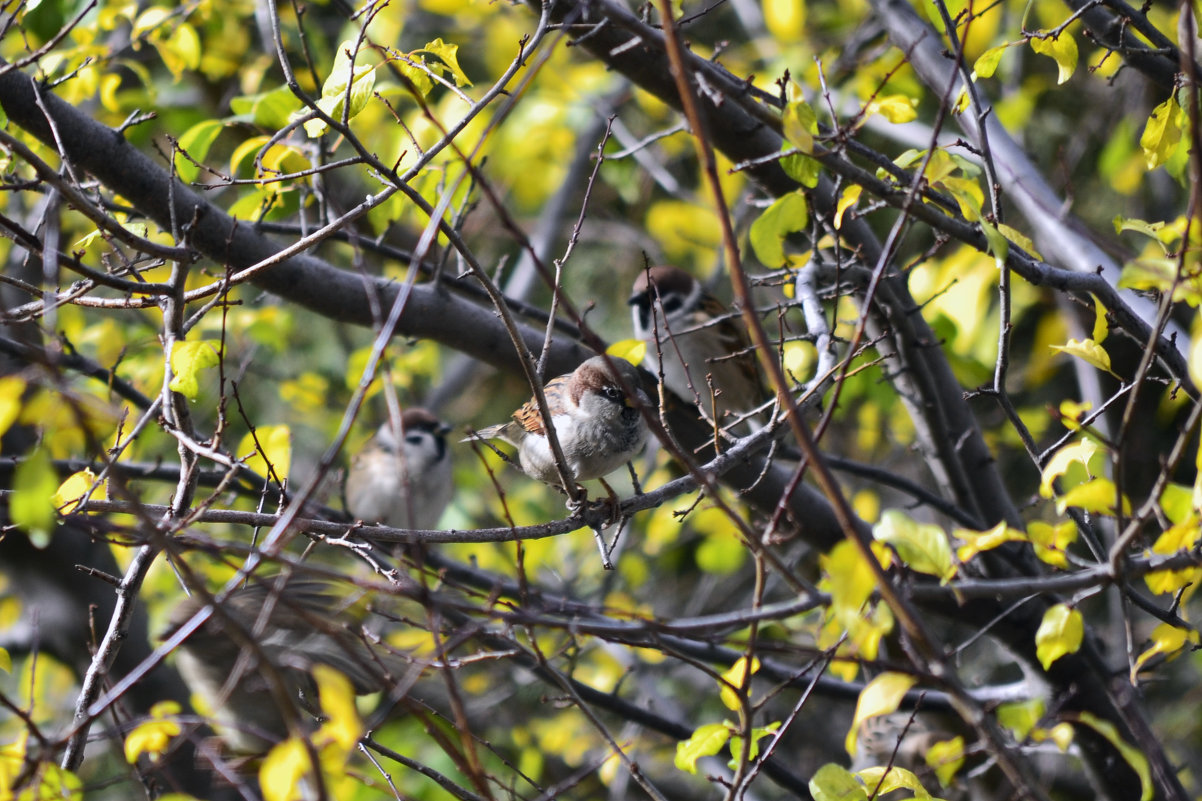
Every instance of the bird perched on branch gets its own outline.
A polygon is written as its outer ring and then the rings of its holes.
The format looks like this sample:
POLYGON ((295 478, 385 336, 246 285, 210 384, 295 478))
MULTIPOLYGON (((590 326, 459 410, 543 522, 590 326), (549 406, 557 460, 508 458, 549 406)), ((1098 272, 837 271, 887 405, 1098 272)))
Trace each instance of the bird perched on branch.
POLYGON ((700 281, 680 268, 660 264, 643 271, 636 277, 628 303, 631 307, 635 336, 647 343, 648 370, 657 374, 662 371, 664 386, 681 399, 697 405, 705 415, 721 425, 727 425, 727 415, 744 415, 756 408, 765 397, 754 352, 741 319, 705 290, 700 281))
POLYGON ((427 530, 435 529, 454 492, 451 458, 446 439, 450 427, 425 409, 414 407, 405 410, 400 417, 399 431, 391 422, 385 422, 352 461, 345 485, 347 511, 358 520, 406 529, 427 530))
MULTIPOLYGON (((638 369, 620 357, 595 356, 581 364, 574 372, 554 378, 546 384, 544 391, 553 426, 565 459, 570 481, 580 481, 602 478, 628 462, 644 447, 648 432, 639 407, 650 402, 642 389, 638 369)), ((482 439, 499 439, 517 447, 520 467, 529 476, 551 484, 559 484, 560 480, 544 422, 535 400, 531 399, 514 413, 511 421, 482 429, 475 434, 482 439)))
MULTIPOLYGON (((192 693, 200 697, 215 717, 222 741, 234 752, 247 755, 260 754, 290 735, 290 721, 301 730, 317 727, 318 695, 310 671, 317 665, 331 666, 349 679, 358 695, 396 687, 405 667, 391 654, 378 655, 356 631, 359 627, 332 585, 315 581, 292 581, 280 587, 269 577, 230 593, 178 647, 177 667, 192 693)), ((169 639, 207 606, 207 600, 195 594, 177 606, 161 639, 169 639)))

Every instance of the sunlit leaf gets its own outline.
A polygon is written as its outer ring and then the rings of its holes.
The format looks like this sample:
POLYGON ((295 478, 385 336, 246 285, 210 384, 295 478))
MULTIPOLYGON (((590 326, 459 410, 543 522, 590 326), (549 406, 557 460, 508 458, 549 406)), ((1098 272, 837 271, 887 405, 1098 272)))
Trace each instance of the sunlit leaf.
POLYGON ((723 703, 726 707, 736 712, 742 709, 741 694, 734 689, 749 686, 748 680, 750 675, 754 675, 760 669, 760 661, 754 657, 749 663, 745 657, 740 657, 722 676, 723 681, 720 685, 720 696, 723 703))
POLYGON ((1140 140, 1140 145, 1143 150, 1148 169, 1153 169, 1165 163, 1175 150, 1181 138, 1182 128, 1180 123, 1181 109, 1177 102, 1175 94, 1170 94, 1168 98, 1154 108, 1149 118, 1140 140))
POLYGON ((914 798, 921 799, 930 798, 930 794, 912 771, 895 765, 888 768, 881 766, 873 766, 857 771, 855 775, 862 781, 865 787, 875 790, 877 798, 900 789, 908 789, 914 793, 914 798))
POLYGON ((19 376, 11 375, 0 377, 0 437, 5 433, 19 417, 21 410, 21 400, 26 387, 26 382, 19 376))
POLYGON ((811 106, 803 100, 788 102, 782 114, 782 127, 784 136, 787 142, 804 154, 809 154, 813 152, 814 137, 818 132, 817 117, 811 106))
MULTIPOLYGON (((747 757, 748 761, 753 761, 759 756, 759 740, 771 736, 781 728, 781 721, 775 721, 764 727, 754 727, 751 731, 747 757)), ((733 734, 730 739, 730 750, 732 758, 728 765, 732 770, 737 769, 738 765, 737 759, 741 755, 743 746, 743 738, 733 734)))
POLYGON ((1051 345, 1052 350, 1065 353, 1082 359, 1091 365, 1112 375, 1110 356, 1103 347, 1092 339, 1087 338, 1083 340, 1070 339, 1065 345, 1051 345))
POLYGON ((323 664, 316 664, 311 671, 318 687, 321 710, 325 719, 315 737, 316 741, 320 742, 327 737, 339 747, 344 754, 353 750, 363 735, 364 727, 356 709, 354 688, 347 677, 333 668, 323 664))
POLYGON ((1047 498, 1053 497, 1053 482, 1066 473, 1073 463, 1079 463, 1089 471, 1090 461, 1099 451, 1099 445, 1089 438, 1084 438, 1078 442, 1062 447, 1051 457, 1041 472, 1040 496, 1047 498))
POLYGON ((892 123, 899 124, 912 121, 917 118, 917 101, 903 95, 888 95, 879 98, 869 103, 865 111, 867 115, 879 114, 892 123))
POLYGON ((444 43, 441 38, 437 38, 431 42, 427 43, 422 51, 435 56, 445 65, 452 76, 456 85, 469 88, 472 84, 460 66, 457 57, 458 45, 444 43))
POLYGON ((1077 540, 1079 532, 1076 523, 1070 520, 1059 524, 1053 525, 1038 521, 1031 522, 1028 526, 1028 533, 1036 555, 1041 561, 1059 568, 1067 568, 1068 564, 1066 552, 1069 546, 1077 540))
POLYGON ((85 494, 96 487, 91 497, 96 500, 107 500, 107 482, 101 482, 97 487, 96 483, 97 477, 91 470, 85 469, 75 473, 60 485, 52 497, 52 502, 61 514, 70 514, 74 512, 85 494))
MULTIPOLYGON (((1076 507, 1096 514, 1114 515, 1116 511, 1117 488, 1111 480, 1100 477, 1095 477, 1066 491, 1063 495, 1057 498, 1057 512, 1063 514, 1068 507, 1076 507)), ((1122 499, 1122 508, 1124 516, 1131 513, 1130 501, 1125 495, 1122 499)))
POLYGON ((730 729, 725 723, 702 725, 695 730, 689 739, 677 743, 675 759, 674 763, 677 769, 695 774, 697 770, 696 761, 701 758, 716 755, 726 745, 730 737, 730 729))
POLYGON ((1037 657, 1045 670, 1064 655, 1075 653, 1080 648, 1084 632, 1083 618, 1080 611, 1061 603, 1053 606, 1046 611, 1036 635, 1037 657))
POLYGON ((954 576, 957 569, 946 533, 937 525, 919 523, 896 508, 885 512, 872 531, 874 539, 892 545, 906 566, 915 571, 935 576, 945 582, 954 576))
POLYGON ((1001 57, 1009 45, 1005 44, 990 48, 980 55, 974 63, 973 67, 974 77, 981 77, 988 78, 994 75, 999 64, 1001 57))
MULTIPOLYGON (((318 107, 332 119, 341 121, 347 98, 347 89, 350 85, 350 102, 346 112, 347 121, 352 119, 361 112, 371 98, 375 80, 375 69, 373 65, 363 63, 369 52, 366 48, 356 51, 357 44, 352 40, 346 40, 337 47, 333 67, 323 86, 321 96, 317 102, 318 107), (350 60, 353 53, 356 61, 350 60)), ((303 125, 308 136, 315 138, 324 134, 328 127, 322 119, 311 119, 303 125)))
POLYGON ((836 213, 834 219, 834 225, 836 229, 841 228, 843 215, 850 208, 854 207, 861 196, 863 188, 859 185, 854 184, 845 188, 841 194, 837 204, 836 213))
POLYGON ((238 458, 245 459, 248 468, 263 476, 269 476, 268 465, 279 480, 284 480, 289 476, 292 454, 292 438, 291 429, 288 425, 258 426, 253 436, 249 432, 242 438, 236 451, 238 458), (256 439, 260 447, 256 449, 256 439))
POLYGON ((606 354, 616 358, 621 358, 635 365, 641 364, 645 357, 647 349, 646 341, 639 339, 626 339, 611 344, 606 350, 606 354))
POLYGON ((957 558, 960 562, 967 562, 973 558, 979 553, 997 548, 1006 542, 1015 541, 1026 541, 1027 537, 1022 532, 1009 527, 1003 521, 990 530, 982 532, 960 529, 953 531, 953 536, 966 543, 958 547, 956 552, 957 558))
POLYGON ((856 743, 860 726, 866 719, 895 712, 905 695, 917 682, 917 678, 910 675, 892 672, 886 672, 871 680, 859 694, 852 724, 845 738, 845 748, 850 756, 854 757, 856 752, 856 743))
POLYGON ((1043 37, 1033 36, 1030 40, 1031 47, 1037 53, 1051 57, 1057 62, 1058 74, 1057 84, 1063 84, 1072 76, 1078 61, 1078 49, 1074 37, 1066 30, 1062 30, 1055 37, 1049 36, 1043 37))
POLYGON ((173 738, 181 733, 181 728, 178 721, 171 716, 179 713, 180 707, 176 702, 162 702, 151 709, 150 718, 137 726, 127 735, 124 744, 124 754, 128 763, 134 764, 142 753, 148 754, 155 760, 162 756, 173 738))
POLYGON ((275 745, 264 758, 259 770, 259 782, 262 789, 264 801, 291 801, 302 798, 300 782, 312 767, 308 751, 304 742, 296 738, 289 738, 275 745))
MULTIPOLYGON (((1185 520, 1171 526, 1159 535, 1149 551, 1153 554, 1162 556, 1192 552, 1202 538, 1202 528, 1197 518, 1192 515, 1185 520)), ((1188 586, 1197 584, 1202 577, 1202 567, 1188 567, 1183 569, 1154 571, 1145 575, 1144 579, 1150 591, 1157 595, 1175 593, 1188 586)))
POLYGON ((201 371, 219 365, 219 358, 214 342, 202 340, 191 340, 185 341, 175 340, 170 355, 170 365, 173 376, 168 388, 191 400, 196 400, 199 395, 199 376, 201 371))
POLYGON ((1132 684, 1136 684, 1138 673, 1149 660, 1159 655, 1163 655, 1171 659, 1177 655, 1187 644, 1199 645, 1200 639, 1198 630, 1180 628, 1167 623, 1161 623, 1152 632, 1150 636, 1151 645, 1138 656, 1130 671, 1130 680, 1132 684))

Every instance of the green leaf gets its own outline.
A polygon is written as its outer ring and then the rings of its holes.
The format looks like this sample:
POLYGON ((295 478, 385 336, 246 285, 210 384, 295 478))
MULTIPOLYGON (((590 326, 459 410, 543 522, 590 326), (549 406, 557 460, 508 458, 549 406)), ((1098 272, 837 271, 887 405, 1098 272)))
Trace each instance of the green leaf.
POLYGON ((41 549, 48 545, 56 517, 53 496, 59 484, 49 453, 45 448, 39 446, 34 449, 17 465, 13 481, 13 491, 9 503, 12 523, 26 532, 34 546, 41 549))
POLYGON ((168 388, 179 393, 190 400, 196 400, 199 394, 199 374, 201 370, 216 366, 220 361, 213 342, 204 340, 186 341, 175 340, 170 355, 170 366, 173 376, 168 388))
POLYGON ((854 775, 841 766, 832 763, 821 766, 808 783, 808 788, 815 801, 867 801, 868 797, 866 789, 854 775))
POLYGON ((1030 39, 1031 47, 1035 52, 1052 58, 1056 61, 1058 68, 1058 76, 1057 83, 1062 84, 1068 80, 1073 73, 1078 62, 1078 50, 1075 40, 1065 29, 1059 33, 1055 38, 1048 36, 1041 38, 1037 36, 1030 39))
MULTIPOLYGON (((817 187, 822 165, 816 160, 803 154, 795 153, 781 157, 780 162, 782 169, 789 177, 803 186, 810 188, 817 187)), ((785 150, 792 150, 786 143, 785 150)))
POLYGON ((935 576, 946 582, 955 575, 956 569, 947 535, 938 525, 918 523, 899 510, 893 509, 885 512, 872 531, 874 539, 888 544, 894 548, 907 567, 918 572, 935 576))
POLYGON ((677 769, 691 773, 696 774, 697 770, 696 763, 699 758, 715 755, 726 745, 730 737, 730 730, 725 723, 702 725, 695 730, 688 740, 678 743, 674 763, 677 769))
POLYGON ((1084 634, 1083 619, 1081 612, 1062 603, 1053 606, 1046 611, 1036 635, 1037 657, 1044 669, 1049 669, 1052 664, 1064 655, 1075 653, 1080 647, 1084 634))
POLYGON ((230 102, 230 107, 234 114, 227 122, 241 122, 251 124, 267 130, 277 130, 287 125, 294 114, 302 108, 302 102, 286 84, 271 91, 233 98, 230 102))
POLYGON ((457 86, 470 87, 472 83, 460 67, 457 58, 458 45, 444 43, 441 38, 437 38, 431 42, 427 43, 424 49, 416 52, 424 52, 435 56, 444 63, 454 79, 457 86))
POLYGON ((808 225, 808 204, 804 195, 799 191, 781 196, 752 223, 749 234, 750 242, 758 260, 767 267, 774 268, 782 266, 786 262, 783 245, 785 237, 791 233, 805 231, 808 225))
POLYGON ((1003 264, 1008 256, 1009 242, 997 227, 981 219, 978 223, 986 239, 988 252, 994 256, 995 261, 999 267, 1003 264))
POLYGON ((999 64, 1002 55, 1009 46, 1009 44, 1004 44, 986 50, 975 62, 973 68, 974 73, 973 78, 979 77, 988 78, 994 75, 999 64))
MULTIPOLYGON (((759 740, 772 735, 781 727, 781 721, 776 721, 765 727, 756 727, 751 730, 747 757, 749 761, 753 761, 759 756, 759 740)), ((737 757, 741 755, 743 738, 738 736, 732 736, 730 740, 730 750, 732 758, 728 765, 734 771, 738 766, 737 757)))
MULTIPOLYGON (((365 50, 356 53, 356 63, 352 64, 351 53, 355 52, 356 43, 352 39, 339 44, 331 73, 324 83, 321 97, 317 102, 318 107, 332 119, 341 120, 347 97, 347 88, 350 84, 350 102, 346 120, 353 119, 366 105, 370 99, 374 88, 375 76, 375 66, 358 62, 365 54, 365 50)), ((312 139, 323 135, 328 127, 322 119, 313 119, 303 124, 306 132, 312 139)))
POLYGON ((195 163, 203 163, 212 144, 225 126, 224 122, 217 120, 207 120, 193 126, 180 137, 178 143, 181 150, 188 154, 188 159, 177 153, 175 157, 176 171, 182 181, 188 183, 196 180, 199 174, 199 168, 195 163))
POLYGON ((805 154, 811 154, 813 150, 814 138, 818 132, 817 117, 811 106, 803 100, 787 103, 782 115, 782 131, 787 142, 805 154))
POLYGON ((1021 743, 1038 723, 1045 712, 1046 706, 1044 699, 1035 698, 1022 701, 1003 703, 997 709, 997 718, 1000 725, 1012 732, 1016 741, 1021 743))

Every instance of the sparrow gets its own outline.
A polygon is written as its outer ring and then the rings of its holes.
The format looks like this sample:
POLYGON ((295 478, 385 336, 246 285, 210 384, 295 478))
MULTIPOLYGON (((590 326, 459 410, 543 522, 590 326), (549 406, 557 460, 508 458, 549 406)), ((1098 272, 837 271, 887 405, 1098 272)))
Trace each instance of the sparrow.
MULTIPOLYGON (((594 356, 579 366, 574 372, 554 378, 545 385, 544 392, 556 435, 564 455, 570 479, 576 482, 604 477, 632 459, 645 445, 649 433, 638 407, 650 402, 643 390, 637 368, 620 357, 594 356)), ((475 433, 479 439, 499 439, 517 447, 520 467, 527 475, 550 484, 560 484, 560 478, 537 402, 532 399, 512 414, 512 421, 490 426, 475 433)))
POLYGON ((635 280, 630 298, 635 336, 647 343, 648 369, 657 375, 662 371, 664 387, 683 400, 696 404, 707 417, 711 415, 721 425, 726 415, 743 415, 756 408, 764 398, 757 362, 747 333, 737 315, 703 289, 702 283, 685 271, 674 266, 660 265, 641 272, 635 280))
MULTIPOLYGON (((383 662, 355 632, 359 623, 343 609, 336 590, 326 582, 293 580, 279 590, 270 576, 232 592, 176 650, 178 670, 194 696, 199 696, 213 713, 221 740, 235 753, 250 755, 262 753, 289 736, 288 719, 316 728, 319 705, 316 685, 307 671, 322 663, 344 673, 359 695, 390 688, 402 671, 388 665, 399 661, 385 653, 383 662)), ((167 640, 206 606, 207 600, 195 594, 176 606, 160 639, 167 640)))
POLYGON ((445 437, 451 428, 425 409, 413 407, 401 413, 399 432, 390 422, 384 423, 352 461, 345 485, 346 509, 357 520, 405 529, 430 530, 436 527, 454 492, 450 453, 445 437))

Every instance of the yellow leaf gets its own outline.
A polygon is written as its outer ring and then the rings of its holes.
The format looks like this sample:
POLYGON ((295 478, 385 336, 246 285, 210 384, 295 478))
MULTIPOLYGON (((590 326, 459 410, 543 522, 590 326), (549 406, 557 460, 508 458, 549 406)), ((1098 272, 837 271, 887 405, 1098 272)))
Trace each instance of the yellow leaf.
POLYGON ((944 583, 955 575, 956 568, 947 536, 939 526, 918 523, 899 510, 887 510, 873 529, 873 536, 875 540, 889 544, 895 549, 907 567, 918 572, 939 577, 944 583))
POLYGON ((12 671, 12 664, 11 657, 7 650, 3 648, 0 648, 0 670, 9 673, 12 671))
POLYGON ((967 543, 957 548, 957 559, 961 562, 967 562, 979 553, 999 547, 1006 542, 1015 541, 1023 541, 1027 539, 1023 533, 1007 526, 1004 521, 987 531, 979 532, 962 529, 955 530, 952 535, 959 539, 967 543))
POLYGON ((814 801, 867 801, 867 791, 856 776, 843 767, 833 763, 828 763, 820 768, 809 781, 808 788, 814 801))
POLYGON ((302 797, 300 783, 302 779, 311 769, 311 763, 305 743, 297 738, 290 738, 275 745, 263 760, 259 770, 259 779, 264 801, 293 801, 302 797))
POLYGON ((868 683, 859 695, 851 727, 845 739, 845 748, 850 756, 854 757, 856 752, 856 741, 860 725, 866 720, 872 717, 889 714, 896 711, 905 695, 917 682, 916 677, 894 672, 887 672, 878 676, 868 683))
POLYGON ((289 475, 292 452, 291 429, 286 425, 256 427, 255 436, 248 432, 239 443, 236 453, 240 459, 244 459, 248 468, 263 476, 269 476, 268 464, 277 478, 282 482, 289 475), (256 446, 255 442, 256 436, 260 450, 256 446))
MULTIPOLYGON (((1197 518, 1191 515, 1183 522, 1172 526, 1160 534, 1150 550, 1152 554, 1167 556, 1178 553, 1192 552, 1202 536, 1197 518)), ((1193 567, 1176 570, 1163 570, 1150 572, 1143 578, 1151 591, 1156 594, 1175 593, 1188 586, 1196 585, 1202 574, 1202 568, 1193 567)))
MULTIPOLYGON (((1089 512, 1114 516, 1116 509, 1117 488, 1109 479, 1097 477, 1091 479, 1068 490, 1065 494, 1058 498, 1056 504, 1058 512, 1062 515, 1068 507, 1077 507, 1089 512)), ((1131 508, 1130 501, 1125 495, 1122 499, 1123 514, 1130 514, 1131 508)))
POLYGON ((1083 639, 1083 618, 1079 610, 1073 609, 1062 603, 1053 606, 1046 611, 1035 638, 1037 649, 1037 657, 1045 670, 1061 657, 1067 654, 1075 653, 1079 648, 1083 639))
POLYGON ((1139 655, 1130 671, 1130 681, 1134 686, 1139 671, 1151 658, 1162 654, 1171 659, 1177 655, 1183 649, 1187 643, 1198 645, 1200 640, 1198 632, 1194 630, 1179 628, 1167 623, 1160 623, 1150 635, 1151 645, 1139 655))
POLYGON ((775 269, 785 263, 784 244, 785 237, 792 233, 806 231, 808 224, 808 203, 803 192, 797 191, 782 196, 775 201, 752 223, 749 232, 749 240, 758 260, 767 267, 775 269))
POLYGON ((124 754, 127 762, 134 764, 142 753, 148 753, 155 760, 165 752, 172 738, 180 734, 181 730, 178 722, 172 719, 160 718, 153 718, 138 725, 127 736, 124 743, 124 754))
POLYGON ((646 341, 632 338, 619 341, 612 344, 606 349, 606 354, 618 358, 624 359, 637 366, 643 362, 646 354, 646 341))
POLYGON ((841 228, 842 220, 843 216, 847 209, 855 206, 862 194, 862 186, 858 185, 851 185, 843 190, 838 201, 834 221, 834 225, 836 229, 841 228))
POLYGON ((748 687, 748 695, 750 695, 749 677, 757 672, 760 667, 759 659, 753 658, 749 664, 745 657, 740 657, 722 676, 723 682, 720 683, 720 696, 723 703, 726 707, 736 712, 743 708, 740 695, 736 688, 748 687))
POLYGON ((957 736, 951 739, 934 743, 924 756, 925 763, 934 770, 937 778, 943 786, 948 786, 964 764, 965 758, 965 745, 963 737, 957 736))
POLYGON ((173 376, 168 388, 193 401, 199 396, 199 372, 204 369, 216 366, 219 362, 219 357, 213 342, 201 340, 191 341, 177 341, 173 343, 169 361, 173 376))
POLYGON ((353 750, 363 735, 364 729, 356 708, 354 689, 349 679, 336 669, 323 664, 317 664, 311 669, 319 691, 320 706, 325 720, 315 738, 315 742, 323 742, 325 738, 334 743, 346 754, 353 750))
POLYGON ((1013 733, 1015 740, 1021 743, 1034 728, 1044 714, 1045 708, 1045 703, 1043 699, 1036 698, 1023 701, 1004 703, 997 708, 997 717, 999 724, 1013 733))
POLYGON ((1001 56, 1009 45, 1003 44, 987 50, 978 57, 973 68, 974 74, 973 78, 980 77, 988 78, 994 75, 999 64, 1001 56))
POLYGON ((1175 150, 1181 137, 1182 127, 1180 122, 1181 108, 1177 102, 1175 94, 1171 94, 1168 98, 1153 109, 1140 140, 1140 145, 1144 153, 1148 168, 1153 169, 1166 162, 1175 150))
POLYGON ((998 223, 997 227, 999 231, 1008 240, 1036 258, 1042 259, 1041 255, 1030 238, 1013 227, 1003 223, 998 223))
POLYGON ((789 102, 782 114, 782 128, 784 136, 788 143, 804 154, 811 154, 813 150, 814 137, 818 131, 816 115, 811 107, 803 100, 789 102))
POLYGON ((1049 460, 1041 472, 1040 497, 1051 498, 1053 494, 1053 482, 1067 471, 1074 462, 1079 462, 1088 472, 1090 460, 1099 452, 1099 447, 1092 439, 1084 438, 1077 443, 1065 446, 1057 451, 1049 460))
POLYGON ((689 739, 678 743, 674 763, 677 769, 691 773, 696 774, 697 770, 696 763, 699 758, 715 755, 726 745, 730 736, 730 730, 724 723, 700 725, 693 733, 689 739))
POLYGON ((894 94, 882 97, 869 103, 865 111, 867 116, 879 114, 887 119, 890 123, 899 124, 909 122, 917 118, 916 107, 917 101, 903 95, 894 94))
POLYGON ((908 789, 914 792, 914 798, 929 798, 929 792, 925 789, 916 775, 911 771, 895 765, 887 769, 882 766, 875 766, 856 771, 855 775, 862 781, 865 787, 875 789, 877 798, 899 789, 908 789))
POLYGON ((470 87, 472 84, 460 66, 457 59, 458 45, 444 43, 441 38, 437 38, 426 44, 425 48, 421 51, 436 56, 449 70, 457 86, 470 87))
POLYGON ((1149 801, 1153 796, 1154 792, 1149 765, 1146 757, 1138 750, 1129 744, 1123 741, 1114 725, 1088 712, 1083 711, 1077 714, 1078 721, 1088 726, 1108 740, 1120 753, 1140 778, 1142 790, 1140 801, 1149 801))
POLYGON ((1110 374, 1115 375, 1112 371, 1110 357, 1103 347, 1093 340, 1088 338, 1081 341, 1070 339, 1064 346, 1054 345, 1050 346, 1053 351, 1064 352, 1082 359, 1088 363, 1110 374))
POLYGON ((1078 49, 1074 38, 1066 31, 1061 31, 1055 38, 1048 36, 1041 38, 1032 36, 1030 43, 1033 50, 1037 53, 1051 57, 1056 61, 1058 68, 1058 76, 1057 83, 1062 84, 1070 78, 1074 71, 1078 61, 1078 49))
MULTIPOLYGON (((356 42, 348 39, 337 47, 333 68, 323 85, 321 98, 317 102, 318 107, 334 120, 341 121, 347 96, 347 87, 350 86, 350 105, 347 111, 347 120, 353 119, 367 104, 374 88, 375 70, 373 65, 361 63, 369 52, 366 48, 356 51, 356 42), (353 53, 355 57, 355 62, 350 61, 353 53)), ((311 119, 303 125, 309 137, 315 138, 324 134, 328 126, 321 119, 311 119)))
POLYGON ((1029 524, 1028 531, 1036 555, 1041 561, 1059 568, 1068 568, 1066 550, 1079 537, 1076 523, 1070 520, 1054 526, 1040 521, 1035 521, 1029 524))
POLYGON ((96 500, 107 500, 106 487, 107 482, 103 481, 96 485, 96 475, 89 469, 85 469, 75 473, 62 483, 52 497, 52 502, 62 515, 70 514, 75 511, 84 495, 90 491, 95 484, 96 488, 91 497, 96 500))
POLYGON ((1095 294, 1089 293, 1095 304, 1095 319, 1091 334, 1091 339, 1100 345, 1107 337, 1109 329, 1107 319, 1107 312, 1106 308, 1099 298, 1095 294))
POLYGON ((26 382, 18 376, 5 376, 0 378, 0 437, 6 432, 17 419, 21 411, 21 399, 25 390, 26 382))
POLYGON ((804 33, 806 14, 806 0, 764 0, 763 7, 763 13, 765 26, 775 39, 781 42, 794 42, 800 39, 804 33))

